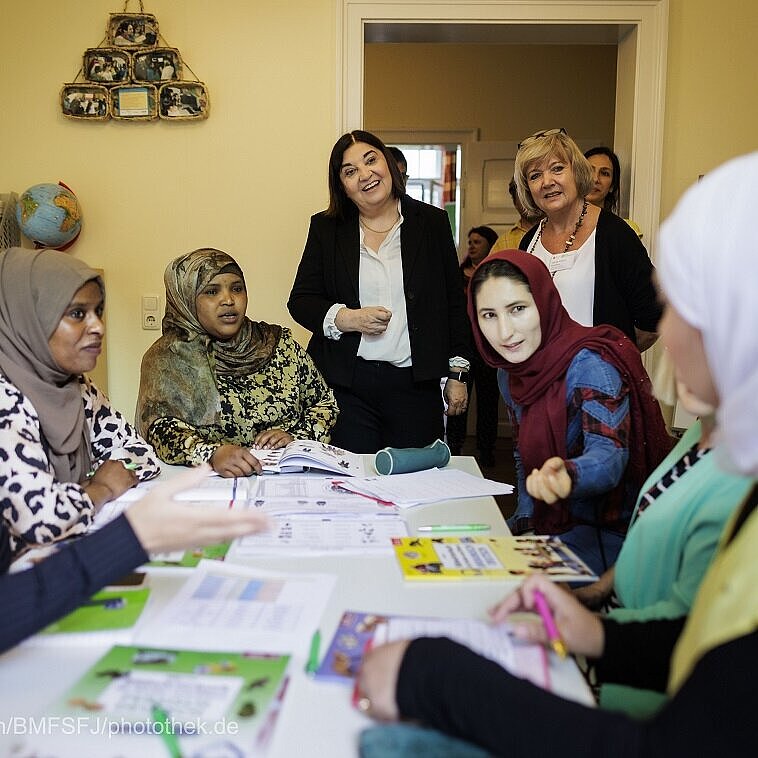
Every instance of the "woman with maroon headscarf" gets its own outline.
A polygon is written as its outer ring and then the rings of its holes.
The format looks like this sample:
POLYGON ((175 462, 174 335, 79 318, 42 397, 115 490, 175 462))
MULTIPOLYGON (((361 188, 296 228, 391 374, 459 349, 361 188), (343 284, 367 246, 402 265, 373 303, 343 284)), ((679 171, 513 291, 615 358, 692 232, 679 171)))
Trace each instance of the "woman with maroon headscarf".
POLYGON ((489 256, 474 272, 469 289, 469 312, 476 346, 485 361, 498 369, 499 386, 513 423, 518 487, 518 506, 510 527, 517 533, 532 528, 539 534, 557 534, 598 574, 614 563, 623 540, 639 487, 672 445, 636 346, 619 330, 610 326, 584 327, 569 318, 547 268, 539 259, 519 251, 503 251, 489 256))

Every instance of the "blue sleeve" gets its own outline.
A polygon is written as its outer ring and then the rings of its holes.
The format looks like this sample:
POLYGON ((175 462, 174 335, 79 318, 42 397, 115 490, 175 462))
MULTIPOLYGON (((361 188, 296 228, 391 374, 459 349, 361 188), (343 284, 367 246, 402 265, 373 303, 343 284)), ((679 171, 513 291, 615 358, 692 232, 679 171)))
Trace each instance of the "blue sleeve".
MULTIPOLYGON (((0 622, 0 652, 13 646, 74 609, 98 590, 149 559, 123 514, 98 531, 74 542, 61 546, 61 550, 26 571, 0 576, 0 605, 7 610, 0 622)), ((7 541, 6 525, 0 522, 0 540, 7 541)))
POLYGON ((525 483, 526 478, 518 446, 518 429, 520 414, 511 397, 508 384, 508 375, 502 368, 497 371, 497 378, 499 389, 509 415, 514 433, 513 446, 516 480, 517 505, 514 513, 508 520, 509 528, 515 533, 518 521, 525 518, 532 519, 534 511, 534 501, 527 491, 525 483))
POLYGON ((567 447, 571 452, 581 434, 581 452, 570 457, 566 464, 573 479, 572 498, 580 498, 602 494, 615 488, 621 480, 629 460, 628 444, 631 420, 629 412, 628 388, 614 367, 589 350, 582 350, 575 358, 567 373, 567 396, 569 406, 579 410, 569 417, 567 447))

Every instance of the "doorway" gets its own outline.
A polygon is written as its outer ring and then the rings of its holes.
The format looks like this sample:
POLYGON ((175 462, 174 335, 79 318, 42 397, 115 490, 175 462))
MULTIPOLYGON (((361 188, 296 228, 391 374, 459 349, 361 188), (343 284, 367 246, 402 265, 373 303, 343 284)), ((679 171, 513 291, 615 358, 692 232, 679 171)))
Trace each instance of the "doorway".
MULTIPOLYGON (((617 46, 616 107, 613 144, 628 174, 622 181, 629 189, 629 211, 647 232, 648 242, 655 240, 659 220, 660 180, 664 108, 668 15, 668 0, 611 0, 589 4, 580 0, 566 0, 562 2, 502 2, 497 4, 450 2, 394 2, 390 0, 343 0, 338 23, 338 128, 342 131, 363 127, 364 101, 364 46, 367 38, 401 42, 431 30, 446 35, 449 41, 465 41, 475 34, 504 35, 504 30, 527 44, 544 44, 546 40, 565 41, 576 37, 613 40, 617 46)), ((656 252, 648 247, 654 260, 656 252)))

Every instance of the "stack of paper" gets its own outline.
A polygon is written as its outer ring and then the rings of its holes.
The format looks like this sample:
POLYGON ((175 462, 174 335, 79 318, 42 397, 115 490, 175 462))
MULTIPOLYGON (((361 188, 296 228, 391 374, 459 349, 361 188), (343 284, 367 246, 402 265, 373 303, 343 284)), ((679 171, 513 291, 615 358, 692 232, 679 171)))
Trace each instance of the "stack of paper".
POLYGON ((338 485, 344 490, 373 498, 380 503, 394 504, 402 508, 422 504, 445 500, 511 494, 514 488, 510 485, 476 476, 454 469, 435 469, 417 472, 387 476, 353 477, 346 481, 332 480, 333 485, 338 485))

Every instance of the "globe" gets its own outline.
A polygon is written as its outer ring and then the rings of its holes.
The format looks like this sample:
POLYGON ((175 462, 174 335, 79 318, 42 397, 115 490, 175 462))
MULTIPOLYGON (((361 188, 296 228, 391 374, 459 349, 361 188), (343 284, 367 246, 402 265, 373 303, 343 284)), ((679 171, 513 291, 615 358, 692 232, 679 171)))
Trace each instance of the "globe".
POLYGON ((62 184, 43 183, 32 186, 20 196, 16 209, 17 220, 22 233, 38 246, 59 249, 65 247, 77 237, 81 229, 82 217, 80 206, 74 193, 62 184))

